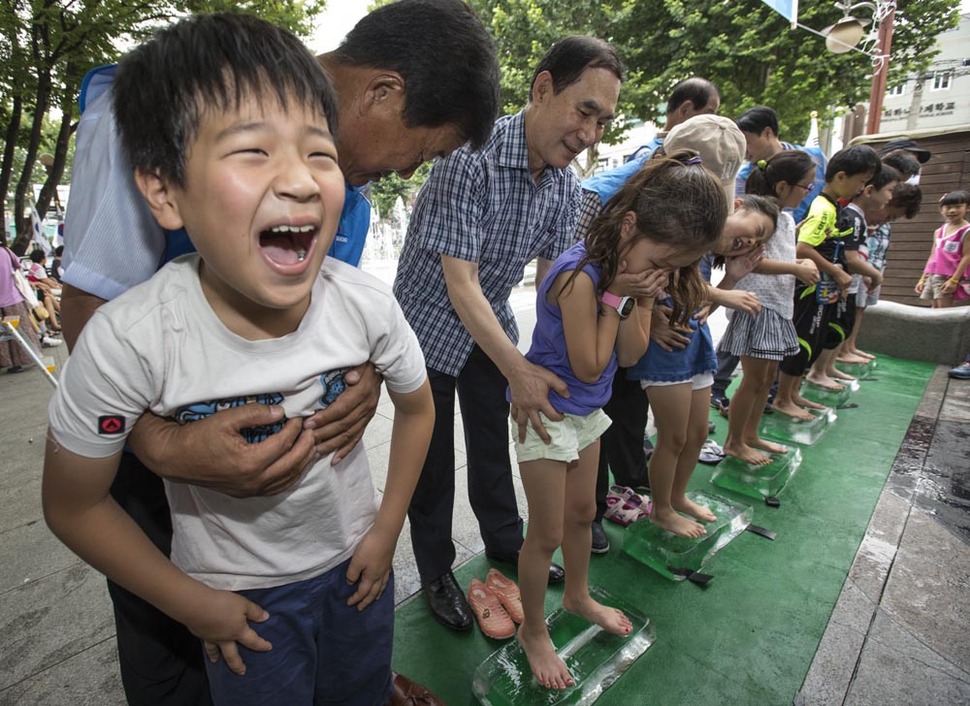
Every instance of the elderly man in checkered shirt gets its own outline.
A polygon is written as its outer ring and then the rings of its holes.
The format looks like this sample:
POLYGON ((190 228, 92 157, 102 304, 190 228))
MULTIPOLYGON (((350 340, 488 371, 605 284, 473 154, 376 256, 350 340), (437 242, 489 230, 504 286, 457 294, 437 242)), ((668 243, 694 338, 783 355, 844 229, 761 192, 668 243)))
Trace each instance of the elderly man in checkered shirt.
MULTIPOLYGON (((479 523, 487 557, 502 563, 515 563, 523 540, 511 475, 506 387, 510 389, 513 412, 523 429, 529 422, 547 439, 538 414, 561 420, 547 399, 550 388, 566 394, 566 385, 546 369, 529 363, 516 348, 518 329, 508 300, 512 288, 521 280, 525 265, 538 257, 537 285, 553 260, 573 243, 581 185, 569 165, 578 154, 599 140, 615 111, 623 70, 613 46, 592 37, 573 36, 555 43, 534 72, 529 103, 522 112, 498 120, 486 145, 477 153, 464 146, 437 163, 418 196, 393 289, 423 348, 438 415, 428 456, 409 510, 412 542, 425 594, 436 620, 459 631, 472 627, 471 609, 451 570, 456 554, 451 536, 455 486, 454 409, 456 389, 463 417, 468 465, 468 494, 479 523)), ((563 580, 562 568, 550 566, 550 580, 563 580)))

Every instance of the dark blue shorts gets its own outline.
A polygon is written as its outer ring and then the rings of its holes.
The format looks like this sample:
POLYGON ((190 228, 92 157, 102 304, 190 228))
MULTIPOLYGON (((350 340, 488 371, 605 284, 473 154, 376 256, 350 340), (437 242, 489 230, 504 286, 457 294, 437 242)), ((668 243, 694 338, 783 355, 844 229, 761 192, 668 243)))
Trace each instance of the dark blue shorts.
POLYGON ((216 664, 205 659, 213 701, 218 706, 265 706, 272 703, 299 706, 338 704, 349 706, 383 706, 391 695, 391 659, 394 613, 393 575, 381 597, 361 612, 345 603, 357 588, 345 581, 349 560, 318 577, 279 587, 238 592, 270 612, 270 618, 265 623, 250 623, 255 631, 274 645, 270 652, 255 652, 240 646, 239 651, 247 669, 243 677, 230 671, 222 658, 216 664))

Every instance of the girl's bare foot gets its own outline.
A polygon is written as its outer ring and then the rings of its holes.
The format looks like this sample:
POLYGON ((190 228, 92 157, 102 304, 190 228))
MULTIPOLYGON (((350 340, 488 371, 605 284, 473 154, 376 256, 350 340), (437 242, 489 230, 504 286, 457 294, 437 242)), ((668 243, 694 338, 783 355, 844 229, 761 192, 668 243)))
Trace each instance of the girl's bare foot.
POLYGON ((669 531, 679 536, 690 538, 695 538, 700 537, 706 534, 706 529, 700 524, 683 517, 673 510, 663 511, 654 506, 649 516, 650 522, 661 528, 669 531))
POLYGON ((772 454, 788 454, 788 448, 782 445, 771 442, 760 437, 754 437, 756 438, 746 440, 750 446, 767 451, 772 454))
POLYGON ((844 380, 851 382, 857 379, 855 377, 836 368, 832 368, 834 369, 827 371, 828 376, 835 379, 844 380))
POLYGON ((702 522, 715 522, 717 518, 708 508, 693 502, 685 496, 680 499, 673 498, 671 503, 674 509, 687 514, 702 522))
POLYGON ((809 412, 803 409, 795 403, 782 403, 776 399, 772 406, 773 411, 798 420, 809 421, 813 419, 813 415, 809 412))
POLYGON ((792 397, 792 402, 797 406, 810 409, 825 410, 825 406, 816 402, 808 400, 796 393, 792 397))
POLYGON ((833 391, 841 391, 845 389, 845 387, 823 373, 812 372, 807 375, 806 379, 810 382, 825 389, 833 391))
POLYGON ((594 600, 587 594, 584 598, 576 600, 564 595, 563 600, 563 607, 568 611, 576 614, 597 625, 607 632, 619 635, 628 635, 632 629, 632 623, 622 611, 599 603, 594 600))
POLYGON ((518 629, 517 638, 527 657, 531 669, 538 683, 546 688, 557 689, 563 689, 572 686, 574 682, 565 664, 556 653, 548 633, 544 630, 538 633, 530 633, 524 625, 518 629))
POLYGON ((753 465, 765 465, 769 463, 771 459, 745 443, 735 442, 729 439, 725 443, 723 447, 725 455, 734 457, 745 463, 753 465))

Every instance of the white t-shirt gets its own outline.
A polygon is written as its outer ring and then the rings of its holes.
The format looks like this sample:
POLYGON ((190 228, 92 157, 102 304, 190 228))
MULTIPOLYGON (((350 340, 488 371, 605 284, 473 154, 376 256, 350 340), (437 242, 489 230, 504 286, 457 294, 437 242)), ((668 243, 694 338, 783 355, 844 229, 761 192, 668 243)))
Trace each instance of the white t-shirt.
MULTIPOLYGON (((289 418, 308 416, 329 404, 344 387, 342 372, 369 360, 374 363, 391 391, 414 392, 427 377, 420 346, 389 289, 380 281, 344 263, 328 258, 313 288, 312 301, 297 331, 278 339, 249 341, 231 333, 208 307, 197 276, 198 255, 187 255, 174 260, 148 281, 99 308, 88 322, 65 368, 50 407, 50 429, 59 444, 81 456, 99 458, 121 451, 130 427, 145 410, 187 422, 208 416, 218 410, 251 402, 280 404, 289 418)), ((378 505, 364 449, 360 445, 335 468, 329 456, 315 463, 293 488, 274 496, 240 499, 188 484, 166 483, 174 527, 172 561, 188 574, 214 588, 236 590, 278 586, 317 576, 350 557, 363 535, 371 528, 378 505)), ((249 429, 251 440, 266 438, 278 429, 249 429)))
MULTIPOLYGON (((794 294, 796 279, 794 275, 768 275, 756 273, 749 273, 738 282, 735 289, 753 292, 758 296, 762 306, 769 308, 788 320, 793 316, 794 294)), ((796 244, 795 225, 791 212, 783 211, 779 213, 775 232, 766 244, 764 259, 793 263, 796 259, 796 244)))

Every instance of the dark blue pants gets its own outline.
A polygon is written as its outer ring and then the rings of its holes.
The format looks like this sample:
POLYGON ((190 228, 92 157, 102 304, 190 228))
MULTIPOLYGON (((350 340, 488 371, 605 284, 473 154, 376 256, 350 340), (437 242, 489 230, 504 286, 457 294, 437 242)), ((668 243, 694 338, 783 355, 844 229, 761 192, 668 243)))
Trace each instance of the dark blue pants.
POLYGON ((349 560, 319 576, 284 586, 237 592, 269 611, 270 618, 262 623, 250 623, 254 630, 274 646, 269 652, 254 652, 240 646, 239 650, 246 667, 245 675, 233 674, 221 658, 215 663, 206 660, 214 704, 218 706, 265 706, 270 703, 291 706, 320 706, 327 704, 346 706, 383 706, 391 696, 391 659, 394 617, 394 586, 392 577, 381 597, 362 611, 345 603, 358 587, 345 579, 349 560))
POLYGON ((505 396, 508 382, 480 347, 476 346, 457 378, 428 368, 429 380, 435 404, 436 419, 429 451, 408 511, 413 549, 422 582, 427 583, 450 570, 456 556, 452 535, 455 486, 454 424, 456 391, 462 414, 467 457, 468 494, 487 551, 502 554, 512 554, 521 548, 523 524, 518 512, 512 477, 509 430, 509 406, 505 396))

